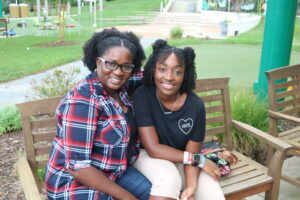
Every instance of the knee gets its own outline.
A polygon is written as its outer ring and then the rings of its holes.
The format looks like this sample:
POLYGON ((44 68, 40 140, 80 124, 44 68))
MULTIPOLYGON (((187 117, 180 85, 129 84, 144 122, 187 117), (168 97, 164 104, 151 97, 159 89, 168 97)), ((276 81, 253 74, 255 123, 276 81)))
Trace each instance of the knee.
POLYGON ((165 163, 165 164, 159 172, 155 175, 153 176, 156 176, 155 180, 152 180, 152 186, 151 195, 162 196, 173 198, 177 198, 179 196, 181 188, 182 188, 182 180, 180 175, 175 165, 171 162, 167 163, 165 163))
POLYGON ((196 193, 196 199, 209 200, 213 199, 216 200, 225 200, 225 198, 222 190, 220 184, 209 175, 203 171, 202 171, 199 177, 198 183, 198 187, 196 193))

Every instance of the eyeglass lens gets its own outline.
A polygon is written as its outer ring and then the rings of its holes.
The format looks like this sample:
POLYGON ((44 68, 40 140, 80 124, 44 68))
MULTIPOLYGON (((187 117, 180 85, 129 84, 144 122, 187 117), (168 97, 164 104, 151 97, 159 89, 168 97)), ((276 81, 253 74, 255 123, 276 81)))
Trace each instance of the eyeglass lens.
POLYGON ((133 69, 133 65, 131 64, 118 64, 115 62, 111 61, 107 61, 101 58, 100 60, 105 63, 105 65, 108 69, 115 70, 119 67, 120 67, 122 71, 127 72, 131 72, 133 69))

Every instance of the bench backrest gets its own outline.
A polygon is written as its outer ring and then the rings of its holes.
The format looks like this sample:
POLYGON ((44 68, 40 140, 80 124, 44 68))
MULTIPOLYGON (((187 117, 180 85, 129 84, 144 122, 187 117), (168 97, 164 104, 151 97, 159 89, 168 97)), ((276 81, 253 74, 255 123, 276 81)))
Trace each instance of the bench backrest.
POLYGON ((223 146, 232 151, 233 146, 232 141, 231 120, 231 110, 230 105, 229 90, 228 86, 229 78, 215 78, 213 79, 200 79, 196 81, 196 89, 193 91, 198 94, 205 103, 206 111, 206 136, 218 134, 223 134, 223 146))
POLYGON ((22 125, 22 129, 24 136, 26 156, 28 161, 36 180, 37 184, 39 183, 37 176, 37 170, 45 168, 51 146, 51 144, 56 133, 56 126, 55 111, 61 97, 52 98, 39 100, 22 103, 17 105, 21 113, 22 125))
POLYGON ((279 68, 266 72, 268 80, 268 84, 269 108, 274 111, 280 112, 285 114, 294 115, 300 112, 300 64, 286 67, 279 68))

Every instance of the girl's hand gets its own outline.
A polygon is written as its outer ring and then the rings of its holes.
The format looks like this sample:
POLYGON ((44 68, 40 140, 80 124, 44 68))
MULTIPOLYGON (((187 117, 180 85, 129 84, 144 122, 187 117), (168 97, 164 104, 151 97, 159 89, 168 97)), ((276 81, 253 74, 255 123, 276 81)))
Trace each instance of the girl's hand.
POLYGON ((187 187, 182 193, 180 197, 180 200, 195 200, 195 196, 196 188, 192 187, 187 187))
POLYGON ((219 181, 220 179, 221 173, 219 169, 216 165, 216 164, 211 161, 212 160, 206 159, 205 162, 204 167, 201 169, 203 170, 208 174, 214 178, 215 180, 219 181))

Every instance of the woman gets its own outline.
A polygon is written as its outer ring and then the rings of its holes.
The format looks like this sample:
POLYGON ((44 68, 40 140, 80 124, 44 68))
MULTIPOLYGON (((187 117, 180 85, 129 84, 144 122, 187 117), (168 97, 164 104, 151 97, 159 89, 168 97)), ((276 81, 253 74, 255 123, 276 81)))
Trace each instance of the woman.
POLYGON ((193 49, 190 48, 180 49, 169 46, 164 40, 157 40, 153 46, 153 53, 149 58, 144 69, 144 82, 145 86, 140 87, 135 94, 134 100, 136 119, 139 134, 144 148, 141 152, 139 160, 133 165, 146 176, 152 184, 150 199, 175 199, 179 198, 184 199, 219 200, 225 198, 218 183, 220 176, 220 172, 214 163, 206 159, 200 154, 201 150, 201 145, 205 135, 205 110, 203 101, 191 91, 195 88, 195 81, 196 77, 194 61, 195 55, 193 49), (179 196, 183 185, 184 190, 179 196))
POLYGON ((141 80, 141 76, 133 75, 138 72, 145 56, 138 39, 134 34, 127 32, 122 33, 115 29, 107 29, 93 35, 83 48, 84 52, 83 62, 91 72, 85 79, 81 81, 63 97, 56 111, 57 119, 57 133, 54 139, 46 172, 45 183, 49 199, 78 199, 82 200, 109 199, 148 199, 151 183, 132 166, 139 154, 139 142, 137 137, 132 105, 126 90, 134 89, 141 80))

